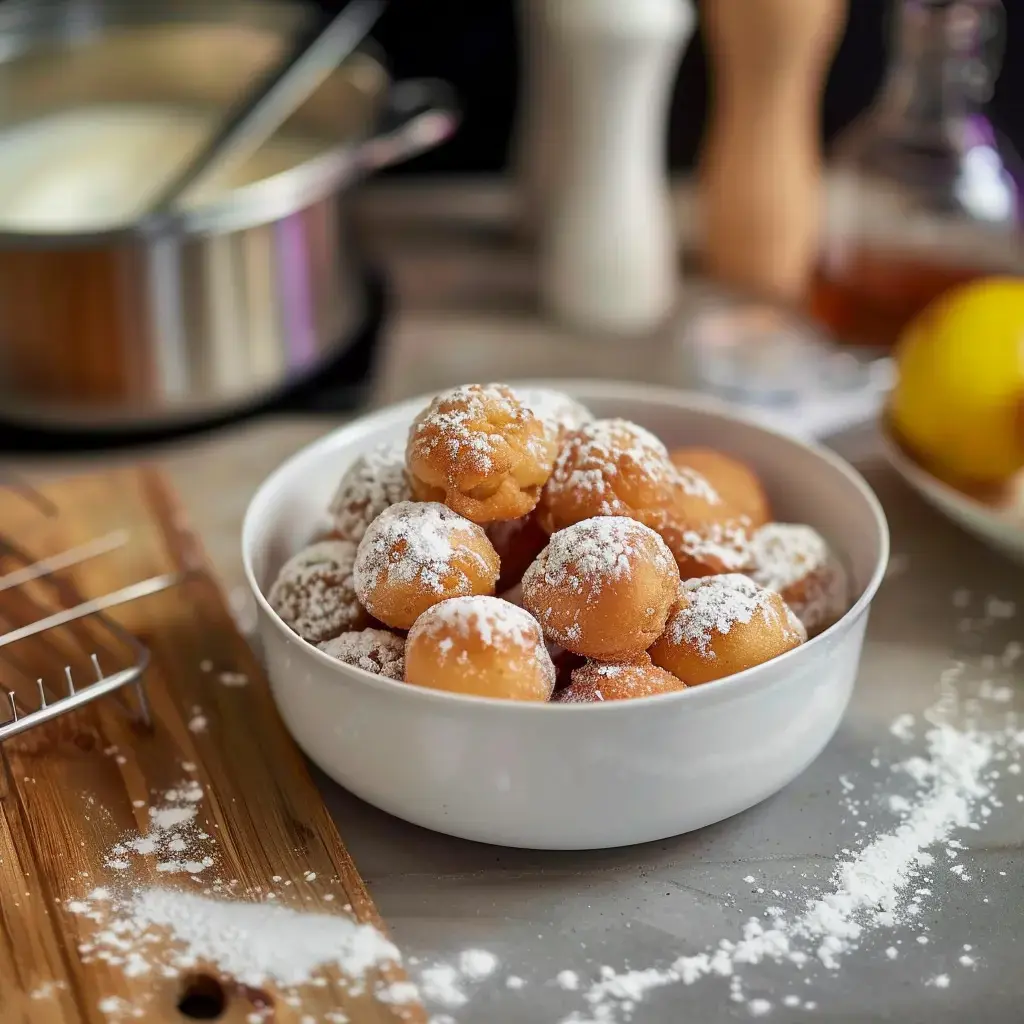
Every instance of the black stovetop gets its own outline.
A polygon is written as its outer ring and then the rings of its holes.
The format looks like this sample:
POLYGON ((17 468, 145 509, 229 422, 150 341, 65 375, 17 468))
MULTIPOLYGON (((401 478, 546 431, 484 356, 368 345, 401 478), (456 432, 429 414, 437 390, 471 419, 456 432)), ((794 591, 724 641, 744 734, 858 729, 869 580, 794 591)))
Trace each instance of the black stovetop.
POLYGON ((366 271, 368 314, 349 346, 313 377, 251 407, 183 427, 168 429, 149 428, 136 431, 118 430, 73 430, 29 427, 4 421, 0 415, 0 453, 77 452, 90 450, 117 449, 161 442, 210 431, 257 416, 283 412, 327 413, 352 411, 365 401, 371 384, 384 321, 389 304, 385 278, 379 271, 366 271))

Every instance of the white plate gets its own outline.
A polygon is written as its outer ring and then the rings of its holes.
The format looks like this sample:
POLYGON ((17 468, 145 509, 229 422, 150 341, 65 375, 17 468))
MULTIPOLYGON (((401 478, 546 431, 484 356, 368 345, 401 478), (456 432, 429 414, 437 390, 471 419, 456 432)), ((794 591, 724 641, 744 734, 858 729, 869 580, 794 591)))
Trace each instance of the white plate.
POLYGON ((710 445, 744 458, 758 469, 780 518, 809 523, 823 533, 848 566, 857 598, 840 622, 805 645, 774 660, 718 682, 648 698, 587 705, 536 704, 478 698, 408 686, 341 664, 297 637, 277 616, 263 597, 282 562, 310 538, 347 463, 372 446, 403 438, 428 399, 413 400, 368 416, 323 438, 288 461, 263 484, 247 511, 242 542, 246 575, 258 607, 260 633, 273 692, 284 721, 305 752, 331 777, 365 800, 408 821, 451 835, 495 844, 550 849, 583 849, 626 845, 678 835, 733 815, 774 794, 810 764, 830 739, 845 711, 856 677, 870 605, 888 559, 888 532, 881 506, 863 479, 835 454, 768 430, 707 399, 642 385, 560 381, 557 385, 604 417, 619 416, 641 423, 670 445, 710 445))
POLYGON ((1024 517, 1020 511, 992 508, 941 481, 914 462, 887 432, 883 424, 881 430, 887 459, 895 470, 912 488, 941 513, 987 545, 1018 562, 1024 562, 1024 517))

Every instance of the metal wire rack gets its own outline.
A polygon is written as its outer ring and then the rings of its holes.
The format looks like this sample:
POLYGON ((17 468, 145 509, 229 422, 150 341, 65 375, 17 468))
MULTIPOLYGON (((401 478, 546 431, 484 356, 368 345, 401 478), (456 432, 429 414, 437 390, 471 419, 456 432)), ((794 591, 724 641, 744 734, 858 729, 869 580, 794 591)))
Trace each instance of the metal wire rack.
MULTIPOLYGON (((133 713, 142 725, 148 727, 151 721, 144 676, 150 660, 150 652, 138 639, 103 613, 109 609, 167 589, 181 582, 186 573, 170 573, 143 580, 102 596, 62 608, 42 618, 0 634, 0 651, 17 643, 89 617, 95 617, 114 638, 130 652, 128 666, 105 672, 96 651, 88 652, 91 680, 76 681, 71 665, 65 665, 59 685, 37 678, 34 706, 12 689, 2 686, 0 690, 6 697, 6 718, 0 721, 0 754, 3 762, 2 795, 10 784, 10 768, 2 746, 4 742, 105 696, 133 688, 136 698, 133 713)), ((87 560, 113 552, 129 542, 125 531, 115 531, 81 545, 34 561, 24 556, 16 546, 0 537, 0 552, 19 563, 17 568, 0 577, 0 593, 51 577, 87 560)), ((60 514, 53 503, 29 484, 5 474, 0 479, 0 487, 15 490, 45 516, 60 514)))

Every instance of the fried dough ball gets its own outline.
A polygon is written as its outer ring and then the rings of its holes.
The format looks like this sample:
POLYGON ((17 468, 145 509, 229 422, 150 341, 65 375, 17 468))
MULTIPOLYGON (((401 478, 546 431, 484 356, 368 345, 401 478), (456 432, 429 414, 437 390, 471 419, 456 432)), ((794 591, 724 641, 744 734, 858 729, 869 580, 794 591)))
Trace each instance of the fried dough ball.
POLYGON ((405 469, 405 446, 401 442, 380 445, 358 457, 345 472, 328 508, 334 536, 359 543, 370 523, 388 507, 412 497, 405 469))
POLYGON ((572 672, 570 685, 553 697, 556 703, 590 703, 637 698, 686 689, 686 684, 671 673, 653 664, 648 654, 644 653, 638 660, 612 664, 589 661, 572 672))
POLYGON ((354 568, 355 590, 366 609, 383 624, 398 629, 408 629, 428 607, 455 596, 493 594, 499 571, 498 556, 482 528, 460 516, 446 506, 435 502, 420 503, 407 501, 392 505, 371 523, 358 547, 354 568))
POLYGON ((599 660, 618 661, 638 657, 662 633, 680 581, 674 559, 659 535, 631 518, 606 516, 584 520, 556 533, 522 579, 523 605, 540 621, 549 640, 574 653, 599 660))
POLYGON ((598 516, 627 516, 657 528, 658 524, 649 520, 664 513, 673 503, 678 475, 663 444, 646 429, 623 419, 604 419, 590 422, 568 436, 559 453, 550 478, 543 491, 538 508, 538 520, 547 533, 552 534, 575 523, 598 516))
POLYGON ((653 662, 692 686, 719 679, 763 663, 800 645, 807 637, 802 625, 780 596, 740 574, 726 574, 690 580, 680 584, 678 598, 663 635, 649 650, 653 662))
POLYGON ((343 663, 381 676, 400 681, 404 678, 404 662, 405 638, 386 630, 369 628, 356 632, 346 632, 335 638, 318 645, 323 652, 343 663))
POLYGON ((537 521, 535 512, 518 519, 492 523, 484 528, 500 559, 501 569, 496 592, 502 595, 518 585, 527 569, 547 543, 548 537, 537 521))
POLYGON ((514 390, 520 398, 546 426, 549 432, 561 442, 567 435, 593 420, 594 416, 585 406, 561 391, 545 388, 518 388, 514 390))
POLYGON ((677 467, 690 469, 703 477, 738 518, 745 518, 753 530, 771 521, 771 512, 768 499, 760 480, 752 468, 742 461, 712 449, 694 447, 673 449, 671 459, 677 467))
POLYGON ((773 523, 764 526, 753 535, 751 543, 752 578, 762 585, 778 592, 802 622, 809 635, 815 635, 834 623, 848 610, 850 599, 847 573, 819 533, 808 525, 773 523))
POLYGON ((538 622, 527 612, 498 598, 477 596, 448 599, 431 607, 418 618, 409 633, 406 648, 406 681, 414 685, 464 694, 522 701, 546 701, 551 696, 555 681, 555 671, 538 622))
POLYGON ((443 502, 464 517, 481 524, 522 517, 532 511, 551 472, 557 450, 557 438, 508 386, 496 385, 466 385, 439 395, 412 425, 405 453, 412 492, 418 500, 443 502))
POLYGON ((286 625, 307 642, 317 644, 335 637, 344 632, 363 628, 369 622, 369 616, 360 604, 354 584, 353 571, 356 555, 356 545, 346 540, 326 540, 312 544, 292 557, 281 569, 268 595, 268 602, 286 625))
POLYGON ((750 533, 744 524, 736 521, 712 522, 680 527, 671 522, 662 528, 661 534, 675 557, 682 578, 686 579, 727 573, 746 572, 751 568, 750 533))

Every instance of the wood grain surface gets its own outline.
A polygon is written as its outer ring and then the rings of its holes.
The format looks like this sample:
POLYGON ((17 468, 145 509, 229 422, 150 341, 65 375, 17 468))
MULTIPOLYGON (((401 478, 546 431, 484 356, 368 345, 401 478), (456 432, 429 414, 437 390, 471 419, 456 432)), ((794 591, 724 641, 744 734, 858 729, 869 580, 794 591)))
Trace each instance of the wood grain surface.
MULTIPOLYGON (((21 557, 39 558, 123 528, 130 535, 126 545, 50 580, 0 592, 0 633, 39 618, 63 604, 106 593, 155 574, 191 569, 184 584, 116 610, 112 617, 151 649, 152 661, 145 678, 154 723, 147 729, 132 712, 133 695, 109 696, 6 742, 10 782, 0 805, 0 1019, 6 1024, 25 1022, 189 1021, 188 991, 197 992, 202 1013, 224 1000, 220 1021, 349 1021, 353 1024, 424 1020, 420 1006, 387 1006, 372 998, 377 976, 364 986, 352 985, 334 969, 324 969, 319 983, 290 992, 254 991, 217 974, 216 965, 197 963, 190 977, 164 977, 156 969, 136 975, 87 956, 98 924, 67 906, 99 886, 118 892, 152 885, 208 893, 223 895, 329 914, 345 914, 383 929, 383 924, 295 746, 280 721, 261 668, 237 630, 203 555, 164 479, 152 469, 127 468, 93 476, 65 479, 40 489, 61 511, 49 518, 14 492, 0 490, 0 536, 11 545, 0 554, 0 576, 15 569, 21 557), (130 872, 110 866, 110 849, 124 833, 146 835, 150 807, 159 795, 191 778, 203 788, 196 821, 215 843, 215 863, 204 873, 160 875, 153 857, 134 857, 130 872), (237 685, 223 685, 221 673, 232 673, 237 685)), ((130 662, 131 650, 101 620, 92 619, 0 649, 0 684, 17 691, 25 707, 37 707, 36 678, 60 693, 66 664, 82 686, 89 671, 89 654, 95 652, 108 673, 130 662)), ((402 980, 398 968, 385 970, 382 981, 402 980)))

